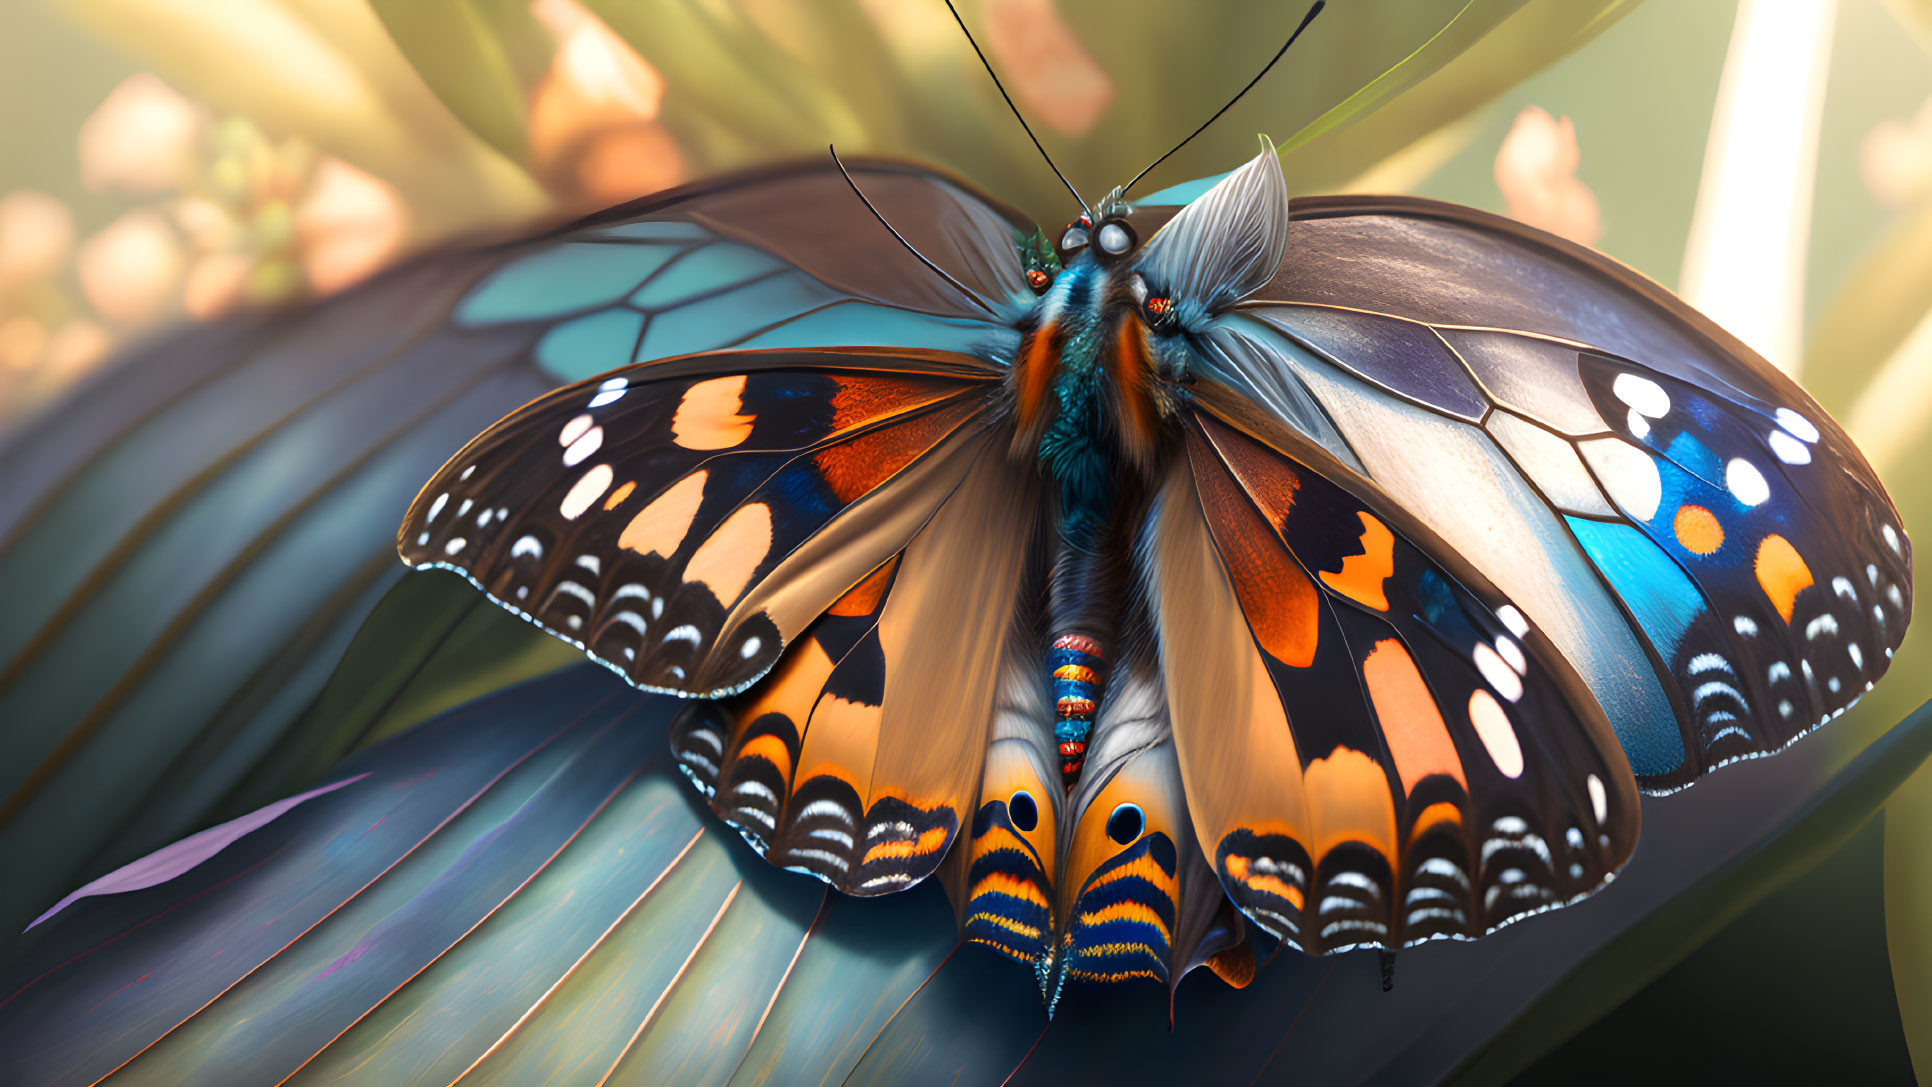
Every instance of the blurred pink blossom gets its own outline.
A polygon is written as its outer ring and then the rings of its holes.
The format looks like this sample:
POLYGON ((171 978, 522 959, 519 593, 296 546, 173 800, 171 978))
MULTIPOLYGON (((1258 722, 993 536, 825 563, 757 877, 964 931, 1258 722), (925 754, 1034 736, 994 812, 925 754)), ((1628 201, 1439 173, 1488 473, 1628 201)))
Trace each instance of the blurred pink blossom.
POLYGON ((61 269, 73 244, 74 230, 71 213, 62 201, 45 193, 29 190, 19 190, 0 198, 0 297, 25 284, 50 277, 61 269))
POLYGON ((575 0, 536 0, 531 10, 558 43, 552 62, 531 95, 528 116, 530 148, 538 172, 554 187, 577 191, 588 203, 609 204, 674 185, 685 177, 683 157, 672 137, 655 123, 664 91, 664 81, 657 71, 613 30, 575 0))
POLYGON ((151 73, 138 73, 121 82, 83 124, 79 132, 79 158, 83 184, 94 190, 114 189, 139 193, 165 192, 184 187, 195 174, 208 125, 206 112, 151 73))
POLYGON ((987 22, 986 43, 1003 77, 1011 86, 1027 113, 1060 133, 1077 136, 1086 132, 1111 103, 1114 91, 1112 80, 1080 42, 1055 8, 1054 0, 987 0, 984 7, 987 22))
POLYGON ((1518 114, 1495 158, 1494 175, 1510 217, 1584 245, 1592 244, 1602 232, 1599 206, 1592 191, 1574 176, 1581 159, 1573 122, 1566 116, 1559 119, 1540 107, 1528 106, 1518 114))
POLYGON ((119 324, 139 325, 159 317, 169 309, 176 298, 184 272, 186 258, 176 232, 161 213, 148 207, 128 212, 82 244, 76 259, 76 269, 84 295, 101 315, 119 324))
POLYGON ((337 158, 325 155, 318 160, 306 190, 294 210, 294 228, 302 267, 312 287, 323 294, 339 290, 372 274, 398 253, 405 233, 407 215, 401 197, 390 184, 337 158))
POLYGON ((1860 149, 1860 170, 1867 189, 1880 204, 1893 209, 1908 207, 1932 195, 1932 98, 1928 98, 1909 120, 1889 119, 1876 124, 1862 139, 1860 149))

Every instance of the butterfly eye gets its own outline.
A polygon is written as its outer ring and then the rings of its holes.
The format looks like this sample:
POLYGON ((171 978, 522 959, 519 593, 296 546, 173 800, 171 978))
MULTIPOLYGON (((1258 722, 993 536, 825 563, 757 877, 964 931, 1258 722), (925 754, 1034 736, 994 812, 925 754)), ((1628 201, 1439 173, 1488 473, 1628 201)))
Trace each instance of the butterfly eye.
POLYGON ((1050 288, 1054 278, 1042 269, 1029 269, 1026 273, 1026 281, 1036 295, 1043 295, 1050 288))
POLYGON ((1109 255, 1118 256, 1131 251, 1136 245, 1136 239, 1133 231, 1123 223, 1118 221, 1109 221, 1102 224, 1094 237, 1100 250, 1109 255))
POLYGON ((1031 832, 1038 824, 1038 805, 1027 791, 1019 790, 1012 794, 1008 802, 1008 815, 1014 827, 1023 832, 1031 832))
POLYGON ((1145 828, 1145 817, 1141 807, 1132 803, 1121 803, 1111 814, 1106 825, 1106 830, 1109 838, 1121 845, 1131 844, 1140 836, 1145 828))
POLYGON ((1089 241, 1089 230, 1079 222, 1069 226, 1063 235, 1060 244, 1060 249, 1065 252, 1070 252, 1085 247, 1089 241))

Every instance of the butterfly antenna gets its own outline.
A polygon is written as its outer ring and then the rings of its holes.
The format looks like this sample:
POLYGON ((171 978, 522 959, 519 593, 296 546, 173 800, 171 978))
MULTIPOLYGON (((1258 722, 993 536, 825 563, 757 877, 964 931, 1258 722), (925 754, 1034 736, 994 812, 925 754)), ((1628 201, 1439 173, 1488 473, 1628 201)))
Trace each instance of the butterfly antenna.
POLYGON ((992 65, 979 46, 951 0, 945 0, 946 5, 1007 105, 1047 164, 1079 203, 1090 221, 1094 218, 1092 210, 1078 191, 1054 163, 998 77, 992 65))
POLYGON ((862 191, 837 155, 835 147, 827 145, 833 161, 853 191, 872 214, 909 252, 945 281, 986 312, 996 317, 1001 316, 977 294, 922 253, 892 225, 862 191))
POLYGON ((1137 174, 1119 191, 1123 195, 1149 173, 1203 132, 1231 108, 1263 78, 1282 57, 1325 6, 1326 0, 1316 0, 1295 30, 1280 49, 1255 77, 1205 122, 1163 155, 1137 174))

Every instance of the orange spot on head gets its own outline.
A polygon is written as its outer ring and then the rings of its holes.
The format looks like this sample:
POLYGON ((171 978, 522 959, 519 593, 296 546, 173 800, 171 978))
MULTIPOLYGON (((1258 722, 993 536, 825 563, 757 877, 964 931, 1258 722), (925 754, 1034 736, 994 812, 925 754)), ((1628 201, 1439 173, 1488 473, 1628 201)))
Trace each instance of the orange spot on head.
POLYGON ((1332 589, 1368 607, 1387 612, 1388 606, 1383 584, 1393 572, 1393 535, 1382 523, 1366 511, 1358 511, 1358 516, 1364 526, 1360 541, 1364 549, 1362 554, 1344 558, 1339 572, 1320 571, 1320 577, 1332 589))
POLYGON ((1674 530, 1679 543, 1687 550, 1700 555, 1708 555, 1717 551, 1722 545, 1725 534, 1716 516, 1707 509, 1696 505, 1686 504, 1679 507, 1674 518, 1674 530))
POLYGON ((706 585, 721 604, 728 606, 739 597, 771 550, 773 543, 771 511, 765 503, 757 502, 740 507, 703 541, 686 565, 684 581, 706 585))
POLYGON ((654 499, 635 515, 623 530, 618 541, 619 547, 646 555, 654 553, 667 558, 676 552, 688 533, 702 500, 708 473, 700 471, 683 478, 654 499))
POLYGON ((1383 767, 1364 752, 1338 746, 1328 756, 1313 760, 1306 769, 1305 778, 1313 835, 1311 854, 1317 865, 1330 850, 1345 841, 1357 841, 1377 850, 1395 867, 1395 824, 1393 800, 1383 767))
POLYGON ((878 610, 891 583, 898 559, 896 554, 841 596, 828 610, 828 614, 843 617, 861 617, 871 615, 878 610))
POLYGON ((614 490, 606 500, 603 508, 608 511, 613 509, 627 499, 635 489, 636 484, 632 481, 627 481, 614 490))
POLYGON ((1755 561, 1755 572, 1761 588, 1787 623, 1791 621, 1797 595, 1814 582, 1813 575, 1794 547, 1781 535, 1769 534, 1760 542, 1755 561))
POLYGON ((1412 793, 1418 783, 1431 774, 1447 774, 1468 790, 1461 762, 1434 698, 1405 647, 1397 639, 1391 638, 1378 641, 1361 664, 1361 671, 1384 736, 1406 792, 1412 793))
POLYGON ((766 733, 747 741, 738 752, 738 759, 760 758, 772 764, 779 772, 782 778, 789 782, 792 765, 791 752, 782 739, 774 734, 766 733))
POLYGON ((672 432, 677 445, 694 450, 712 450, 736 447, 749 437, 756 416, 739 414, 747 381, 746 375, 732 375, 699 382, 687 388, 673 417, 672 432))

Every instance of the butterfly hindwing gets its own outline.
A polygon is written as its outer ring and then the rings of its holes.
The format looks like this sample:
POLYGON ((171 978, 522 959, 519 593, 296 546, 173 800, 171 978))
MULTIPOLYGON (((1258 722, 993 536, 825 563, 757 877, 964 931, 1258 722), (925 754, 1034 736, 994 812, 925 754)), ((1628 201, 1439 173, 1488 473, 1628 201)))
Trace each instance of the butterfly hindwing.
POLYGON ((405 561, 462 571, 499 602, 586 651, 641 687, 709 697, 744 688, 764 673, 805 626, 906 542, 953 489, 969 461, 963 450, 980 432, 991 379, 965 357, 851 352, 731 352, 631 368, 556 391, 513 413, 468 444, 431 479, 412 506, 397 540, 405 561))
POLYGON ((994 710, 997 664, 1005 650, 1040 506, 1030 481, 981 441, 960 481, 907 544, 839 597, 793 642, 769 680, 729 701, 688 707, 673 728, 673 749, 686 773, 710 796, 713 808, 774 864, 816 875, 847 893, 872 896, 904 889, 934 873, 974 811, 994 710))
MULTIPOLYGON (((1363 945, 1392 948, 1436 938, 1474 938, 1528 913, 1566 903, 1603 885, 1634 848, 1639 816, 1633 780, 1594 701, 1517 610, 1370 484, 1252 414, 1245 421, 1299 457, 1210 411, 1195 412, 1186 432, 1186 463, 1169 479, 1153 522, 1152 571, 1177 748, 1196 833, 1232 899, 1260 927, 1306 952, 1325 953, 1363 945)), ((1222 395, 1237 419, 1250 411, 1222 395)))

